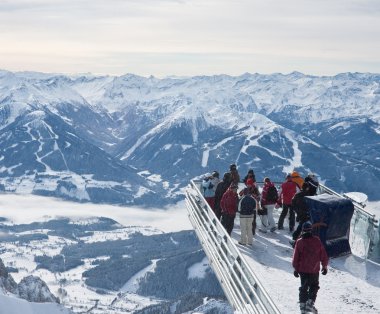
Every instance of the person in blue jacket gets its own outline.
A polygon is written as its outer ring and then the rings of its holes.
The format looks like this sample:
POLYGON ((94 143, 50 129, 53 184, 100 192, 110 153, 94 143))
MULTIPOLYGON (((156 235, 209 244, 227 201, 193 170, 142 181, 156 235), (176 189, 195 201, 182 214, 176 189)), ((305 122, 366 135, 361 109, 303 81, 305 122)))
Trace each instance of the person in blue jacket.
POLYGON ((256 212, 257 203, 255 199, 252 195, 252 187, 248 187, 243 190, 243 196, 239 202, 238 209, 239 214, 240 212, 240 219, 241 239, 238 244, 245 245, 253 245, 253 230, 252 226, 255 218, 256 212))

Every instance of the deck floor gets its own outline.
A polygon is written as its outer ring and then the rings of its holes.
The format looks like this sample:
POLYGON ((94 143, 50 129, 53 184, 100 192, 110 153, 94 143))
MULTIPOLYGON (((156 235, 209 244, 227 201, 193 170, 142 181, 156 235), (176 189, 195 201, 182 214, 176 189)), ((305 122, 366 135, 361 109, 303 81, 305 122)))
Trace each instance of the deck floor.
MULTIPOLYGON (((352 314, 361 313, 365 314, 380 313, 380 265, 358 258, 354 254, 329 260, 329 273, 325 276, 320 275, 320 288, 316 302, 316 306, 320 313, 333 314, 337 313, 352 314)), ((252 246, 242 246, 237 243, 240 239, 240 223, 237 215, 232 236, 234 241, 246 260, 261 282, 279 309, 281 313, 299 313, 298 294, 300 279, 293 276, 293 269, 291 263, 293 250, 289 243, 291 235, 287 229, 287 220, 285 224, 285 230, 278 230, 274 232, 262 233, 257 230, 252 246)), ((279 212, 275 212, 275 220, 277 221, 279 212)), ((258 216, 258 226, 261 224, 258 216)))

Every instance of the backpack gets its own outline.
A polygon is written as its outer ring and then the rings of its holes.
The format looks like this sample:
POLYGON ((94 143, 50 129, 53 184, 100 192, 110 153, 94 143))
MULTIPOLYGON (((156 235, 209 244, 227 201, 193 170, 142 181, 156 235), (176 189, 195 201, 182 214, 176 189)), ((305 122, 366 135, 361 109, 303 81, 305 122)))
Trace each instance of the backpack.
POLYGON ((276 202, 278 198, 278 192, 275 186, 271 185, 268 189, 266 197, 266 201, 272 202, 276 202))

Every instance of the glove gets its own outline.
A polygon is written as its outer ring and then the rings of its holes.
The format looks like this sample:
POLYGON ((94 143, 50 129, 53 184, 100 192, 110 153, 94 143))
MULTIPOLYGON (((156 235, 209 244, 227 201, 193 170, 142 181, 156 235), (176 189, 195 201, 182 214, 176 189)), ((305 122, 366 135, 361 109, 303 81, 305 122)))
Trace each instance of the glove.
POLYGON ((294 273, 293 273, 296 278, 300 277, 299 276, 299 273, 295 270, 294 269, 294 273))
POLYGON ((323 268, 321 272, 323 274, 321 275, 326 275, 328 271, 327 268, 323 268))

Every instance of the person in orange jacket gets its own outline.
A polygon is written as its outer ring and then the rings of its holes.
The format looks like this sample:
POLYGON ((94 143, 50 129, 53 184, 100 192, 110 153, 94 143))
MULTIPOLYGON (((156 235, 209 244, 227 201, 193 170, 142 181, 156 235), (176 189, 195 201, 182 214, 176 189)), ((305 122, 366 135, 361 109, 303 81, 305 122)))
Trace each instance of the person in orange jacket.
POLYGON ((294 170, 291 174, 292 181, 295 182, 298 186, 298 187, 300 191, 304 182, 304 179, 300 176, 298 172, 294 170))

